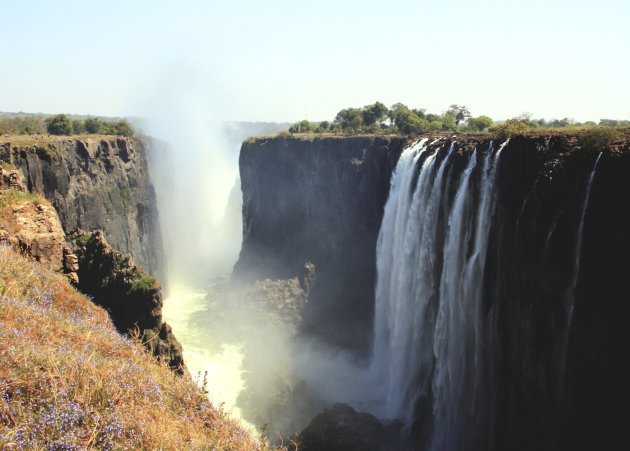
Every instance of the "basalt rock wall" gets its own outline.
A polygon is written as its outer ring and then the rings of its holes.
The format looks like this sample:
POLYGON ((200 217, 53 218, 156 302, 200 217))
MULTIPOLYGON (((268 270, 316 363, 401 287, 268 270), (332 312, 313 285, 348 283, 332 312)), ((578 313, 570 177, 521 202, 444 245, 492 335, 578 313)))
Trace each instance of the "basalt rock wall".
MULTIPOLYGON (((488 247, 483 275, 482 314, 479 319, 482 365, 485 372, 480 386, 482 403, 469 412, 452 412, 454 418, 471 429, 447 432, 470 435, 466 450, 554 450, 611 448, 623 438, 622 418, 617 414, 628 402, 624 394, 626 329, 630 243, 630 146, 627 136, 605 143, 584 139, 584 135, 533 133, 509 139, 496 163, 496 204, 490 215, 488 247)), ((374 320, 375 248, 393 170, 407 140, 400 138, 320 138, 282 137, 244 142, 239 160, 243 195, 243 246, 234 276, 255 278, 293 278, 307 260, 315 264, 318 277, 307 305, 303 327, 338 344, 357 349, 368 349, 374 320)), ((475 148, 480 152, 490 148, 490 137, 455 136, 455 151, 445 171, 445 186, 453 188, 445 193, 444 209, 452 205, 457 185, 475 148)), ((431 392, 416 400, 414 419, 409 431, 417 449, 442 449, 429 438, 435 435, 435 398, 431 392)), ((436 157, 438 162, 445 160, 452 137, 443 137, 436 157)), ((470 183, 471 197, 481 189, 477 179, 470 183)), ((435 279, 440 280, 440 265, 437 261, 435 279)), ((442 223, 442 240, 449 224, 442 223)), ((494 142, 494 152, 504 140, 494 142)))
POLYGON ((305 262, 314 263, 317 279, 304 312, 302 328, 338 344, 365 351, 368 347, 374 306, 375 246, 392 172, 406 139, 364 137, 342 138, 302 138, 279 137, 247 140, 242 146, 239 163, 243 203, 243 246, 233 274, 237 277, 259 279, 269 278, 286 279, 302 274, 305 262))
POLYGON ((0 157, 6 166, 20 170, 29 191, 39 193, 49 200, 58 212, 64 231, 68 233, 77 228, 88 230, 103 229, 111 246, 124 253, 128 253, 151 274, 159 275, 161 269, 162 247, 154 190, 149 177, 145 145, 141 139, 116 137, 65 138, 41 137, 25 142, 18 141, 0 143, 0 157))

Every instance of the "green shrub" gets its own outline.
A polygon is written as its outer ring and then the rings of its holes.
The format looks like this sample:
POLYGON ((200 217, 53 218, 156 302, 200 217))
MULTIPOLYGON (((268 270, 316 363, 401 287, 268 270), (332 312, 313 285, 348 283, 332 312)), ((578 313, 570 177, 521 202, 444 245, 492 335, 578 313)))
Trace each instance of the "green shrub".
POLYGON ((133 136, 134 132, 132 126, 125 120, 121 120, 119 121, 118 121, 113 124, 113 128, 115 132, 115 134, 128 137, 133 136))
POLYGON ((46 124, 48 133, 55 135, 70 135, 73 131, 72 124, 69 118, 64 114, 59 114, 46 119, 46 124))
POLYGON ((600 127, 595 127, 587 130, 578 136, 578 140, 581 146, 586 149, 590 149, 600 151, 607 148, 616 141, 623 139, 624 135, 622 131, 617 129, 602 126, 600 127))
POLYGON ((103 122, 97 118, 89 117, 85 120, 85 129, 87 133, 93 134, 97 134, 101 132, 101 130, 103 122))
POLYGON ((487 116, 482 115, 477 117, 471 118, 468 121, 468 127, 473 131, 483 131, 488 129, 494 125, 493 120, 487 116))
POLYGON ((140 292, 144 292, 148 291, 157 286, 157 280, 153 277, 145 273, 139 273, 136 277, 132 282, 131 286, 129 289, 129 293, 140 292))
POLYGON ((72 123, 72 129, 74 134, 81 134, 85 133, 85 121, 81 120, 73 120, 72 123))
POLYGON ((533 127, 523 119, 515 118, 511 118, 489 130, 495 132, 500 139, 506 139, 516 135, 521 134, 533 127))
POLYGON ((84 234, 75 239, 75 243, 79 246, 84 247, 86 247, 88 243, 92 237, 92 235, 88 234, 84 234))

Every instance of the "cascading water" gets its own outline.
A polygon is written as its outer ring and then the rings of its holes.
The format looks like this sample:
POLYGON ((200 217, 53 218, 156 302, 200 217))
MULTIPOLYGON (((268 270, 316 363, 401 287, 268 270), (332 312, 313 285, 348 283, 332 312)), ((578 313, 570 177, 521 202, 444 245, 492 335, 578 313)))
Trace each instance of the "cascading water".
POLYGON ((562 334, 560 342, 558 380, 558 397, 562 397, 564 390, 564 382, 566 375, 566 366, 569 343, 569 338, 575 307, 575 300, 580 269, 581 255, 583 240, 584 225, 593 183, 599 162, 602 156, 600 152, 590 173, 587 181, 583 203, 580 214, 580 218, 576 234, 576 242, 573 259, 573 268, 571 281, 567 291, 564 312, 564 329, 566 333, 562 334))
MULTIPOLYGON (((498 211, 498 172, 502 152, 508 141, 496 148, 490 143, 487 148, 468 151, 454 143, 422 140, 404 149, 394 173, 377 244, 377 275, 373 355, 370 371, 381 390, 375 413, 384 418, 399 418, 408 428, 421 427, 424 446, 433 451, 493 449, 497 402, 494 384, 496 379, 497 307, 510 300, 500 297, 489 303, 488 286, 488 253, 498 243, 491 234, 498 211), (418 414, 423 424, 418 427, 418 414)), ((559 282, 565 285, 566 301, 561 300, 565 313, 546 346, 552 353, 558 385, 551 380, 546 382, 558 397, 562 397, 568 351, 568 343, 580 269, 582 242, 587 208, 601 153, 586 178, 584 199, 580 202, 574 254, 567 278, 559 282)), ((554 229, 562 210, 544 234, 547 244, 554 239, 554 229)), ((496 248, 496 252, 506 252, 503 258, 511 258, 510 250, 496 248)))
POLYGON ((451 165, 456 155, 454 142, 446 149, 439 145, 422 140, 403 151, 394 175, 377 244, 377 278, 374 347, 372 372, 378 376, 384 389, 381 416, 401 418, 408 426, 412 421, 417 399, 432 399, 433 427, 430 449, 439 450, 463 449, 472 440, 479 444, 484 418, 482 401, 487 382, 484 351, 487 332, 482 310, 482 287, 490 226, 495 204, 495 182, 498 160, 505 143, 496 152, 492 145, 484 152, 473 151, 468 157, 467 167, 459 177, 452 174, 451 165))

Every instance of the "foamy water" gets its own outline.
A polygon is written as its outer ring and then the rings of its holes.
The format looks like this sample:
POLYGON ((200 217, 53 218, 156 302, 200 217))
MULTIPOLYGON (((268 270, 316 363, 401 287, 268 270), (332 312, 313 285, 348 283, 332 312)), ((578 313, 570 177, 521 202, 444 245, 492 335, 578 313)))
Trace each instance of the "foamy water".
POLYGON ((168 296, 164 301, 163 314, 164 320, 172 326, 175 334, 183 347, 185 363, 189 371, 194 378, 201 374, 198 383, 202 384, 204 373, 207 372, 207 387, 208 395, 213 404, 218 407, 222 404, 227 412, 231 413, 233 417, 242 419, 241 412, 236 405, 238 396, 245 387, 243 376, 243 345, 238 343, 219 343, 204 326, 203 321, 204 313, 208 312, 210 304, 207 291, 179 284, 174 284, 170 287, 168 296))

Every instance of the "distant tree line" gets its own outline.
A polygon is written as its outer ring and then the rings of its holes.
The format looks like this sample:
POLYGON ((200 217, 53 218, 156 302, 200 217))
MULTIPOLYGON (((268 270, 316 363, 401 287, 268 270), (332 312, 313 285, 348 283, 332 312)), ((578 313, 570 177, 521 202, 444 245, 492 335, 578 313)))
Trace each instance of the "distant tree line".
POLYGON ((72 119, 63 113, 45 118, 44 116, 40 116, 10 117, 0 118, 0 134, 32 135, 37 134, 66 135, 93 134, 129 136, 133 136, 134 130, 128 121, 124 120, 119 120, 113 121, 101 119, 94 117, 89 117, 85 119, 72 119))
POLYGON ((603 119, 598 123, 590 122, 579 123, 568 118, 547 121, 543 119, 533 119, 529 113, 500 122, 496 122, 487 115, 472 116, 467 106, 454 104, 441 114, 428 113, 425 109, 409 107, 401 103, 397 103, 388 108, 381 101, 361 108, 345 108, 338 112, 333 121, 312 122, 305 120, 295 123, 289 128, 289 133, 309 133, 358 134, 405 134, 409 135, 433 132, 466 132, 470 133, 495 132, 510 134, 536 129, 557 129, 601 126, 621 129, 630 127, 630 121, 603 119))

